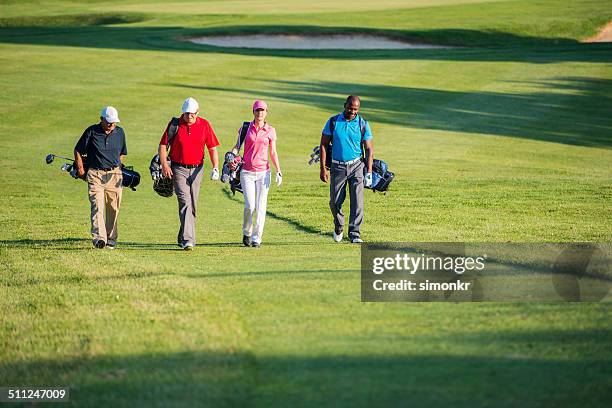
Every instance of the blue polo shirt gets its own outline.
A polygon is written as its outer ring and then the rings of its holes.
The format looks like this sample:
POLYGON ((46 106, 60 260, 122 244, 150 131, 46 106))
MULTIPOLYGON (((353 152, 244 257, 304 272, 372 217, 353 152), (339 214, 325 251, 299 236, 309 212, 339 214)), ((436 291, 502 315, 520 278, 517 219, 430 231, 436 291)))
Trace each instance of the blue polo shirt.
POLYGON ((97 169, 107 169, 120 166, 120 155, 127 155, 125 133, 121 127, 116 126, 110 134, 106 135, 100 124, 95 124, 86 129, 75 146, 75 150, 82 155, 87 154, 87 167, 97 169))
POLYGON ((361 131, 360 121, 365 122, 365 133, 362 141, 372 140, 372 134, 368 121, 363 120, 358 114, 354 119, 349 121, 345 118, 342 112, 337 118, 334 127, 333 135, 331 134, 330 125, 331 117, 326 123, 321 134, 332 137, 332 159, 340 161, 350 161, 361 157, 362 152, 361 147, 362 138, 361 131))

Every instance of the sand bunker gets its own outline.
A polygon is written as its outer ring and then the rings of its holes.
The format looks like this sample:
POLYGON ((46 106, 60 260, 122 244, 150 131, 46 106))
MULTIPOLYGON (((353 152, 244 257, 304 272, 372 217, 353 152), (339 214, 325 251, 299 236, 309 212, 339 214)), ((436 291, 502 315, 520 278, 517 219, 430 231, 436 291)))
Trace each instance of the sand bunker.
POLYGON ((185 40, 198 44, 221 47, 244 48, 277 49, 320 50, 326 49, 345 50, 353 50, 357 49, 368 50, 395 49, 416 49, 449 48, 444 46, 410 43, 379 36, 374 36, 357 34, 353 35, 290 35, 286 34, 272 35, 257 34, 253 35, 210 36, 185 38, 185 40))
POLYGON ((592 37, 585 40, 585 42, 612 42, 612 22, 610 22, 600 30, 598 34, 592 37))

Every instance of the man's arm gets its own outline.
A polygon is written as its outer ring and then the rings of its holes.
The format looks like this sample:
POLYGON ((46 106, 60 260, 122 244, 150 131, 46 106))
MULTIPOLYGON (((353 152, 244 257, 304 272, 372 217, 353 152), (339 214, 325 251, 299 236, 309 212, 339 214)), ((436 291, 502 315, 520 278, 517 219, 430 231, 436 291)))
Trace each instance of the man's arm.
POLYGON ((218 153, 216 147, 213 147, 208 149, 209 155, 213 169, 212 169, 210 178, 214 181, 219 179, 218 161, 219 161, 218 157, 218 153))
POLYGON ((76 166, 78 177, 84 180, 85 178, 85 173, 83 161, 81 154, 75 149, 74 152, 74 160, 75 158, 74 165, 76 166))
POLYGON ((215 133, 210 123, 206 122, 208 130, 205 129, 204 138, 205 142, 204 143, 208 149, 210 160, 213 168, 214 176, 211 172, 211 179, 218 180, 219 176, 218 171, 218 165, 219 161, 218 154, 216 147, 220 145, 215 133))
POLYGON ((372 173, 372 170, 374 153, 372 140, 366 140, 368 141, 364 141, 365 149, 366 147, 366 163, 367 173, 372 173))
POLYGON ((162 167, 162 174, 164 178, 172 178, 173 174, 173 173, 170 166, 168 165, 167 160, 167 146, 164 144, 160 144, 158 148, 158 154, 160 159, 160 163, 162 167))
POLYGON ((329 178, 329 175, 326 169, 325 164, 327 159, 326 156, 327 156, 326 147, 330 144, 331 140, 331 136, 326 135, 322 134, 320 145, 320 178, 322 182, 328 182, 329 178))
POLYGON ((120 167, 123 167, 123 164, 125 156, 128 154, 127 149, 126 141, 125 138, 125 134, 123 131, 123 129, 121 129, 123 136, 123 141, 122 148, 120 152, 120 167))
POLYGON ((216 148, 217 147, 213 147, 208 149, 209 155, 211 162, 212 166, 214 169, 218 169, 218 165, 219 161, 218 152, 216 148))
POLYGON ((83 133, 77 142, 74 149, 74 165, 76 168, 78 177, 85 180, 85 172, 84 163, 82 155, 87 153, 87 147, 89 139, 89 127, 83 133))

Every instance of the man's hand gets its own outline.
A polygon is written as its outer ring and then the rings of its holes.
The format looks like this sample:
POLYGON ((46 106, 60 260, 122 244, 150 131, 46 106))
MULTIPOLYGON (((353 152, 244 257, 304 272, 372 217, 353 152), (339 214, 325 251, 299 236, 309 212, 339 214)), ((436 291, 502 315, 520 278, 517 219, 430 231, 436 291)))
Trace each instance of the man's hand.
POLYGON ((84 180, 86 179, 86 174, 83 167, 79 167, 78 169, 77 167, 77 173, 78 177, 84 180))
POLYGON ((329 175, 325 167, 322 167, 320 170, 320 177, 321 181, 327 183, 329 179, 329 175))
POLYGON ((373 181, 372 178, 372 173, 370 172, 371 173, 366 173, 365 178, 365 187, 371 187, 373 181))
POLYGON ((173 173, 170 166, 166 163, 165 163, 163 164, 162 165, 162 174, 164 178, 171 178, 173 177, 173 173))
POLYGON ((276 176, 276 180, 277 187, 280 187, 282 183, 282 176, 281 172, 277 172, 276 176))
POLYGON ((219 180, 219 172, 218 168, 213 168, 212 173, 211 171, 210 179, 215 181, 218 180, 219 180))

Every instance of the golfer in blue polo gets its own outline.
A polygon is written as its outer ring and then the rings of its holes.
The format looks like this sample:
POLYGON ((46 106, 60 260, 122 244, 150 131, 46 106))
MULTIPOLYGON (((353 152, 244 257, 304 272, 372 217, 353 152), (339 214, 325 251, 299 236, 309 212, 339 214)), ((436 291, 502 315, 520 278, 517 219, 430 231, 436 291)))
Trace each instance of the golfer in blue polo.
POLYGON ((346 189, 347 183, 349 188, 350 202, 349 227, 348 235, 351 243, 363 243, 360 234, 360 228, 364 215, 364 200, 363 196, 364 186, 370 187, 372 180, 373 148, 371 130, 368 123, 358 114, 360 107, 360 100, 358 96, 351 95, 346 100, 343 113, 331 117, 327 122, 322 132, 320 151, 320 179, 324 182, 330 181, 330 208, 333 216, 334 224, 333 238, 335 242, 342 242, 343 236, 345 219, 342 207, 346 197, 346 189), (325 166, 327 157, 326 149, 331 142, 332 146, 331 151, 332 158, 329 175, 325 166), (362 144, 366 151, 365 159, 362 158, 362 144), (367 170, 364 173, 364 165, 367 170))

